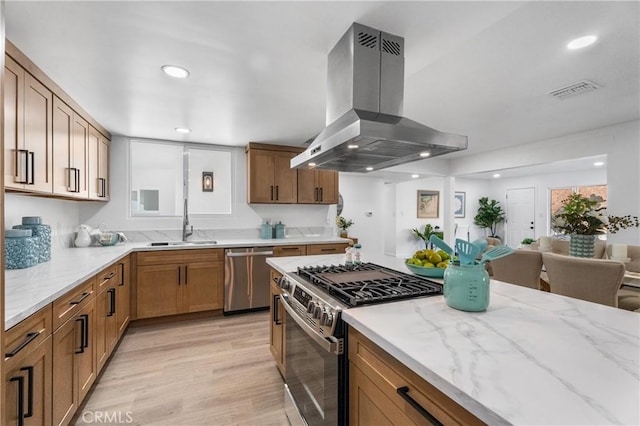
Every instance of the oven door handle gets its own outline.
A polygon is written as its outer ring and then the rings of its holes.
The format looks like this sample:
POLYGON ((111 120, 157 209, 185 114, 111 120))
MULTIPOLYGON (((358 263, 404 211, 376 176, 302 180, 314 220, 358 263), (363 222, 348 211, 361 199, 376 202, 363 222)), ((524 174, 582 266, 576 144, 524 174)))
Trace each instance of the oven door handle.
POLYGON ((298 315, 290 305, 289 296, 285 294, 281 295, 282 304, 289 316, 301 327, 303 331, 317 343, 327 352, 339 355, 343 354, 344 346, 342 337, 339 339, 333 336, 324 336, 314 330, 302 319, 298 315))

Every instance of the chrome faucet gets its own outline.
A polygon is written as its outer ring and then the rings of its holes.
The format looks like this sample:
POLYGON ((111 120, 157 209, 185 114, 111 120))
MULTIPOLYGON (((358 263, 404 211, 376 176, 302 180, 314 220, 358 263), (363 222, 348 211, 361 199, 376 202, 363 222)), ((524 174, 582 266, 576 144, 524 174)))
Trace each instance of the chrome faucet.
POLYGON ((187 238, 193 234, 193 225, 190 226, 190 230, 188 232, 187 229, 188 225, 189 227, 188 210, 188 199, 185 198, 184 201, 183 227, 182 240, 187 242, 187 238))

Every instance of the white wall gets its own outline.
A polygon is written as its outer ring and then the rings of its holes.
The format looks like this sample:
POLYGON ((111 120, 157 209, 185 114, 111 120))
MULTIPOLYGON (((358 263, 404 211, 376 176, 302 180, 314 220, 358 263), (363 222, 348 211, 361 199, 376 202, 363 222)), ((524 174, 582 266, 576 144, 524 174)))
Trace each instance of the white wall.
POLYGON ((61 247, 71 247, 75 231, 80 223, 79 206, 80 202, 76 201, 71 201, 6 193, 5 196, 5 227, 8 229, 15 225, 22 224, 22 216, 41 216, 43 224, 51 225, 52 235, 52 248, 61 247))
MULTIPOLYGON (((234 148, 232 158, 233 187, 232 202, 232 214, 203 216, 191 215, 190 220, 195 229, 258 229, 264 218, 279 221, 290 227, 316 227, 333 226, 335 221, 335 206, 299 205, 270 205, 246 204, 246 155, 243 148, 234 148)), ((91 202, 83 203, 80 208, 80 218, 82 222, 95 226, 101 223, 106 223, 109 229, 121 231, 134 230, 177 230, 182 228, 182 216, 170 217, 130 217, 128 210, 128 181, 129 139, 125 137, 114 137, 110 146, 110 167, 111 201, 107 203, 91 202)))
POLYGON ((460 225, 469 227, 469 236, 470 242, 487 235, 487 231, 477 226, 473 223, 479 204, 478 200, 482 197, 487 196, 491 193, 491 181, 477 179, 455 178, 455 191, 461 192, 465 192, 466 198, 465 218, 455 218, 455 222, 460 225))

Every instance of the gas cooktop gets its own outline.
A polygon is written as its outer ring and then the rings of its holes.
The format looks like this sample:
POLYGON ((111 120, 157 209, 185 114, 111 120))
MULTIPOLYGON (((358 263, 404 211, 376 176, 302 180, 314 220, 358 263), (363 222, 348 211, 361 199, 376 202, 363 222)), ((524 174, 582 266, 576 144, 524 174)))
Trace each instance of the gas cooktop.
POLYGON ((442 294, 442 285, 422 277, 393 270, 371 263, 300 267, 295 274, 311 285, 322 289, 338 300, 350 307, 387 302, 416 297, 438 295, 442 294))

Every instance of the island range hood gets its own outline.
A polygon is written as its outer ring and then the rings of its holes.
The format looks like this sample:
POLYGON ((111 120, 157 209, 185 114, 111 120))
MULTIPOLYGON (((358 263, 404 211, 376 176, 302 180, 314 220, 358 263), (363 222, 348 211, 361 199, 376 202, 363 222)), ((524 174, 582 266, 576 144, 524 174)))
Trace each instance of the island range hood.
POLYGON ((461 150, 467 149, 467 136, 444 133, 403 117, 404 71, 404 39, 355 22, 329 53, 328 66, 326 128, 317 135, 306 150, 291 160, 291 168, 314 168, 353 172, 368 172, 461 150))

